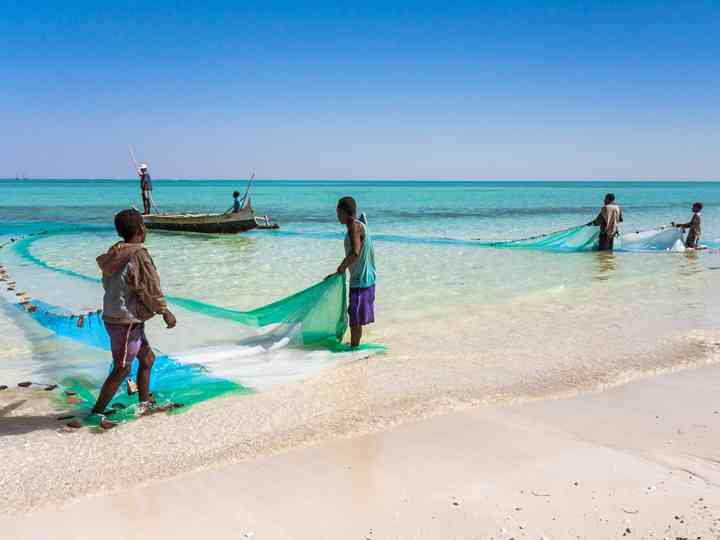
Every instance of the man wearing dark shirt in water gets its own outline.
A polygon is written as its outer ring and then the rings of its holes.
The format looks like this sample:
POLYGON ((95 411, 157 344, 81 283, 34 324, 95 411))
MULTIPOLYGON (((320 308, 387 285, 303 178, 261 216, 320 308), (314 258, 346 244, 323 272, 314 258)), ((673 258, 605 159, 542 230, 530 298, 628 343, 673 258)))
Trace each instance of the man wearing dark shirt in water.
POLYGON ((697 249, 699 248, 699 244, 701 232, 701 213, 703 206, 699 201, 693 204, 692 209, 693 215, 691 219, 688 223, 680 224, 672 223, 673 226, 686 230, 687 228, 688 232, 685 242, 685 248, 697 249))
POLYGON ((144 209, 143 214, 150 214, 152 203, 152 184, 150 175, 148 171, 148 166, 143 163, 138 167, 138 175, 140 179, 140 184, 144 209))

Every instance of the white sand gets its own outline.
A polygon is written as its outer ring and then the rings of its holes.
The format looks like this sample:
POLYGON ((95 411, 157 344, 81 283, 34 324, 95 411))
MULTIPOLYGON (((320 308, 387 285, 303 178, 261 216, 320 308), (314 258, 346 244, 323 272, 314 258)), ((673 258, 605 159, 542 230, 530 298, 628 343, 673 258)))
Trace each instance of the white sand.
MULTIPOLYGON (((720 367, 707 367, 639 381, 596 394, 510 406, 480 408, 404 425, 383 433, 366 435, 234 464, 215 467, 98 496, 77 498, 60 507, 44 507, 27 515, 17 514, 0 519, 2 538, 172 538, 343 539, 608 538, 720 538, 720 399, 717 389, 720 367)), ((83 485, 83 470, 67 470, 67 485, 83 485)), ((30 477, 41 473, 30 469, 15 474, 30 477)), ((3 496, 12 479, 4 475, 3 496)), ((139 465, 149 456, 136 455, 139 465)))

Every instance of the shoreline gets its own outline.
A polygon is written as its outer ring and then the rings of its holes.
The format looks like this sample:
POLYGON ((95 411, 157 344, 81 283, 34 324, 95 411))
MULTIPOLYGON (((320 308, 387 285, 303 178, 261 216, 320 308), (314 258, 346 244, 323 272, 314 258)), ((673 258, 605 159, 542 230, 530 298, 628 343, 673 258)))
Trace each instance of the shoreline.
POLYGON ((386 431, 328 442, 232 464, 210 466, 203 469, 70 501, 65 505, 0 519, 1 528, 24 538, 46 538, 58 529, 77 539, 103 533, 105 538, 131 538, 135 529, 153 533, 154 537, 190 538, 211 532, 214 538, 516 538, 621 537, 716 538, 720 533, 720 403, 715 392, 720 366, 707 366, 639 380, 604 391, 567 398, 477 408, 395 426, 386 431))
POLYGON ((708 354, 699 361, 637 373, 629 371, 607 375, 604 380, 585 379, 594 386, 568 386, 567 381, 557 380, 549 388, 546 380, 535 381, 535 394, 530 381, 520 398, 513 384, 490 395, 472 396, 461 391, 454 395, 406 398, 389 402, 373 402, 357 388, 357 384, 368 384, 368 373, 376 364, 392 360, 388 356, 366 359, 343 365, 304 381, 277 388, 272 392, 221 398, 205 402, 179 414, 139 420, 104 433, 89 429, 67 431, 58 426, 57 417, 62 411, 32 415, 14 415, 12 390, 4 392, 2 398, 11 397, 10 403, 2 408, 5 426, 0 432, 0 449, 5 453, 0 472, 6 479, 5 500, 0 515, 20 515, 77 498, 121 491, 125 485, 143 482, 167 481, 186 474, 268 458, 296 451, 390 432, 447 415, 585 398, 614 391, 619 388, 705 369, 720 371, 715 354, 708 354), (340 410, 307 416, 288 409, 287 404, 300 402, 308 391, 326 393, 325 407, 337 405, 340 410), (71 483, 65 480, 66 467, 83 474, 71 483), (28 458, 26 448, 40 449, 41 454, 28 458), (348 406, 346 400, 360 396, 362 402, 348 406), (29 470, 49 473, 22 477, 29 470), (79 445, 79 454, 69 447, 73 441, 79 445), (128 445, 136 450, 123 450, 128 445))

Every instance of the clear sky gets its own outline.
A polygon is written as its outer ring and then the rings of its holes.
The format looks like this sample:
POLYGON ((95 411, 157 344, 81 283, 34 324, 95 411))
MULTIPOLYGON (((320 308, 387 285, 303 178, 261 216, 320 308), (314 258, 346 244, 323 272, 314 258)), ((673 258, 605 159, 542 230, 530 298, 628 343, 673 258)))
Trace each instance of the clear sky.
POLYGON ((219 1, 189 2, 26 1, 4 0, 0 6, 0 176, 13 177, 20 171, 34 177, 131 177, 127 145, 133 143, 139 158, 149 160, 155 178, 238 178, 254 170, 260 178, 545 179, 720 179, 720 0, 579 2, 493 0, 414 2, 372 1, 219 1))

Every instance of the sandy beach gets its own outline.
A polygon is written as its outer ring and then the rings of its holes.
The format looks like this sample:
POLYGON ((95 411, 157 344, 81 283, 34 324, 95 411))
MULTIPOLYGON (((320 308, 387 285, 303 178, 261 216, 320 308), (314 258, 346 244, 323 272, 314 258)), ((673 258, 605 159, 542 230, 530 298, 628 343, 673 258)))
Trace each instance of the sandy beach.
MULTIPOLYGON (((164 480, 114 486, 113 490, 84 497, 85 470, 68 468, 64 471, 65 500, 49 503, 37 489, 37 504, 0 520, 0 527, 12 538, 49 538, 61 534, 73 538, 194 538, 198 537, 295 539, 326 538, 457 538, 720 538, 720 405, 715 387, 720 368, 709 366, 636 381, 604 391, 570 398, 539 401, 513 406, 482 407, 410 423, 383 432, 353 437, 232 464, 205 468, 164 480)), ((43 474, 29 467, 33 472, 3 469, 4 495, 12 497, 17 487, 43 474)), ((149 456, 125 447, 140 469, 149 456)), ((24 454, 29 457, 39 450, 28 445, 24 454)), ((153 430, 152 421, 136 423, 153 430)), ((120 431, 103 435, 103 439, 117 436, 120 431)))
POLYGON ((720 540, 720 98, 720 2, 282 2, 209 0, 205 2, 5 2, 0 11, 3 137, 0 164, 0 540, 224 540, 720 540))

